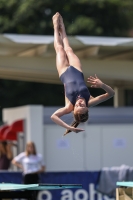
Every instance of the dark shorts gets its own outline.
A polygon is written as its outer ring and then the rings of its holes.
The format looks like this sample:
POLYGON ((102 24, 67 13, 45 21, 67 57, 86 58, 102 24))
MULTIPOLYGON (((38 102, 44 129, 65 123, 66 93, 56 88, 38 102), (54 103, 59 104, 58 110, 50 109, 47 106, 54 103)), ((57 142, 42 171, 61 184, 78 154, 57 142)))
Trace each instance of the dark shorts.
POLYGON ((27 174, 25 175, 24 175, 23 179, 23 183, 26 184, 34 184, 39 183, 39 175, 37 174, 27 174))

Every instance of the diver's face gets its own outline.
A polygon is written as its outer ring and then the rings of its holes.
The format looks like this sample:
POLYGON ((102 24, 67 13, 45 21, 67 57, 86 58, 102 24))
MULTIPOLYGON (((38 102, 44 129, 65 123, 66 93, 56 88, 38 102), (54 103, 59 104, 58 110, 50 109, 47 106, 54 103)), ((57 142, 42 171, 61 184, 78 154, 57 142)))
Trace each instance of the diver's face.
POLYGON ((86 104, 85 99, 80 98, 80 99, 77 100, 74 107, 74 113, 77 114, 77 113, 82 114, 86 113, 88 111, 88 107, 86 107, 86 104))
POLYGON ((84 99, 81 98, 77 100, 75 104, 75 107, 78 108, 86 108, 86 103, 84 99))
POLYGON ((76 106, 74 108, 74 114, 86 114, 84 113, 88 112, 88 107, 84 107, 76 106))

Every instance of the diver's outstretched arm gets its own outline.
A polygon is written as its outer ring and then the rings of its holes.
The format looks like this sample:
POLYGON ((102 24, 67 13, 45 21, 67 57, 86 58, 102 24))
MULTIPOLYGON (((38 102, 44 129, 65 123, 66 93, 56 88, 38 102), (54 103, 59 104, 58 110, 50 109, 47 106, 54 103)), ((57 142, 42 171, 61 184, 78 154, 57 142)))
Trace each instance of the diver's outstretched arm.
POLYGON ((95 75, 95 77, 90 76, 90 79, 89 77, 87 83, 88 81, 91 85, 91 87, 96 88, 101 88, 106 91, 106 93, 102 95, 95 97, 96 98, 91 97, 88 103, 88 105, 89 107, 94 106, 107 100, 114 96, 115 93, 113 89, 109 86, 105 84, 95 75))

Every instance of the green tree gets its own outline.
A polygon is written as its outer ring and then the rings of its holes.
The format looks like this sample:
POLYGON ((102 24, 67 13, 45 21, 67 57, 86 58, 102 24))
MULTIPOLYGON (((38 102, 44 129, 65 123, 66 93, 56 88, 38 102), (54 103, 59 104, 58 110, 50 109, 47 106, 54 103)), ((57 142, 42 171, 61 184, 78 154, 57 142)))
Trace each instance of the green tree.
POLYGON ((54 13, 58 11, 62 14, 66 27, 67 33, 71 35, 87 35, 110 36, 128 36, 128 30, 133 27, 133 20, 132 22, 133 14, 133 1, 129 0, 123 1, 125 0, 62 0, 64 1, 56 0, 38 0, 40 1, 32 0, 9 0, 7 3, 7 0, 0 0, 0 29, 1 33, 10 33, 33 34, 48 34, 53 35, 53 27, 51 18, 54 13))

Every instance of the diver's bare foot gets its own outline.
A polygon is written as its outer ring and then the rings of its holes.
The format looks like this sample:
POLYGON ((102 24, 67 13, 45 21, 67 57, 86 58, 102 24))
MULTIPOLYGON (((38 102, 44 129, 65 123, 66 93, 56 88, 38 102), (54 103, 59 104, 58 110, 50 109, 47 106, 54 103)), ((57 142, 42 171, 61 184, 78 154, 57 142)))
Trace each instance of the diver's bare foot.
POLYGON ((64 24, 62 16, 60 14, 59 19, 59 26, 60 32, 62 36, 66 35, 65 27, 64 24))
POLYGON ((60 14, 58 12, 52 17, 53 23, 54 28, 59 28, 59 18, 60 14))
POLYGON ((62 29, 62 28, 59 22, 59 34, 62 41, 63 36, 62 29))
POLYGON ((61 15, 59 17, 59 23, 62 28, 65 28, 64 25, 63 19, 61 15))

